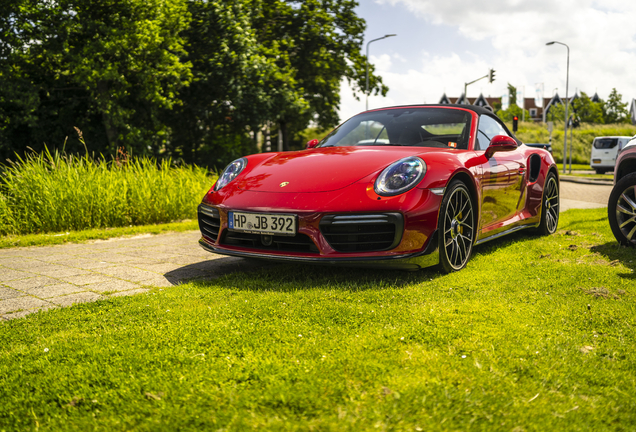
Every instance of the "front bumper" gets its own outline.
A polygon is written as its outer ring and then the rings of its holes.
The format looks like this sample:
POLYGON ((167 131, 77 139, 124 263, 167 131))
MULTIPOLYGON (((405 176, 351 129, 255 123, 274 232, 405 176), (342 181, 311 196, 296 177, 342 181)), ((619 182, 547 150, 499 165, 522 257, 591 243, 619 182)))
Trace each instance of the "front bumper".
POLYGON ((199 241, 199 245, 207 251, 218 254, 238 257, 264 259, 279 262, 293 262, 350 267, 379 267, 404 270, 418 270, 424 268, 433 266, 439 264, 439 256, 437 232, 436 230, 428 243, 427 247, 422 252, 401 255, 379 256, 353 257, 341 256, 343 257, 303 256, 286 255, 276 254, 269 254, 261 252, 228 249, 210 244, 204 235, 199 241))
POLYGON ((199 207, 199 225, 202 235, 199 244, 207 251, 225 255, 292 262, 318 263, 331 265, 372 267, 377 266, 413 270, 435 265, 439 262, 436 223, 432 226, 430 219, 437 219, 437 212, 424 212, 425 217, 415 219, 403 216, 400 212, 385 212, 356 214, 348 213, 298 213, 298 232, 294 237, 286 236, 267 235, 265 240, 261 235, 237 232, 228 230, 228 210, 203 203, 199 207))

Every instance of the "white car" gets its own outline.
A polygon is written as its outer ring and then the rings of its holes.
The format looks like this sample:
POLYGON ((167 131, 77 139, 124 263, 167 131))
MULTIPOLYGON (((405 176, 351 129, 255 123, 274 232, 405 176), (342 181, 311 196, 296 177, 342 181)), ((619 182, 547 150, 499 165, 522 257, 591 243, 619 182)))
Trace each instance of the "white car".
POLYGON ((614 169, 616 158, 620 150, 622 150, 632 137, 626 136, 608 136, 604 137, 596 137, 593 142, 591 152, 591 168, 595 170, 597 174, 603 174, 614 169))

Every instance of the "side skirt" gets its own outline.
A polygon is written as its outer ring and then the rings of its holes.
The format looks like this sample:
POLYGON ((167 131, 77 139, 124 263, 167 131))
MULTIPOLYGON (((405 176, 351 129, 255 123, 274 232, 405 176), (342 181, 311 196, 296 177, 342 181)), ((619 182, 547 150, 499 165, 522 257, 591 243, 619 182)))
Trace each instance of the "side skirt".
POLYGON ((475 241, 475 245, 478 245, 501 237, 512 233, 518 231, 529 228, 533 228, 537 226, 536 224, 532 224, 530 225, 523 225, 514 227, 507 230, 491 236, 481 239, 476 242, 475 241))

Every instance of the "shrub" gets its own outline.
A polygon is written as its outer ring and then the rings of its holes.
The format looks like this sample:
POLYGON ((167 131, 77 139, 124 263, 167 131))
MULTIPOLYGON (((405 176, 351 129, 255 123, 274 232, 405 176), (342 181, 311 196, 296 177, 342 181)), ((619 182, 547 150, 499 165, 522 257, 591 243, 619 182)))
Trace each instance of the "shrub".
POLYGON ((151 158, 138 158, 118 157, 108 161, 103 157, 98 158, 52 153, 47 150, 40 154, 32 153, 12 163, 5 168, 1 181, 0 220, 3 226, 1 234, 13 233, 21 234, 160 223, 196 217, 196 206, 212 182, 206 170, 195 166, 176 166, 169 160, 158 161, 151 158))

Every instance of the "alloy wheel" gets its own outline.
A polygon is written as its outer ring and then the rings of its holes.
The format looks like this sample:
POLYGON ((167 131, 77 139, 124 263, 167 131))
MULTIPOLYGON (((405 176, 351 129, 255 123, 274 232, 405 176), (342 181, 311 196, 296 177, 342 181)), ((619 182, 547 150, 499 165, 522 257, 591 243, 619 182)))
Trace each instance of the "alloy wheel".
POLYGON ((557 182, 554 176, 551 176, 545 188, 545 196, 546 226, 548 233, 554 233, 557 229, 559 213, 559 192, 557 182))
POLYGON ((616 204, 616 219, 618 227, 628 241, 633 244, 636 244, 636 185, 631 185, 624 190, 623 190, 616 204))
POLYGON ((462 268, 466 263, 470 255, 474 237, 474 217, 471 199, 467 191, 462 186, 453 191, 449 198, 444 217, 444 225, 443 229, 445 253, 449 263, 455 270, 462 268))

